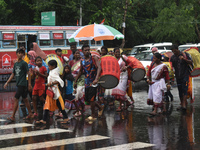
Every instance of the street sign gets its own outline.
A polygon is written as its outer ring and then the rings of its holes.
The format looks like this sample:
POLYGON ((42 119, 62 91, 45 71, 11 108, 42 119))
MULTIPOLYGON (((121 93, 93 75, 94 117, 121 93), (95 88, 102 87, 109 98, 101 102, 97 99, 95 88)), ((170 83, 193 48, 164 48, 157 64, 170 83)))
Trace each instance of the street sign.
POLYGON ((54 11, 50 12, 41 12, 41 25, 54 26, 55 26, 55 20, 56 12, 54 11))
POLYGON ((3 67, 7 67, 11 66, 11 59, 10 55, 6 54, 2 56, 2 65, 3 67))

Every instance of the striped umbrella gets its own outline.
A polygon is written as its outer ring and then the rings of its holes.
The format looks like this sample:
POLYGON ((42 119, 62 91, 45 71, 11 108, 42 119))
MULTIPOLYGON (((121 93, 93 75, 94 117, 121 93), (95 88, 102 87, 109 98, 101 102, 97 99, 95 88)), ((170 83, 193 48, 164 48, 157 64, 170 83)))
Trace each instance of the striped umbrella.
POLYGON ((95 41, 106 40, 120 39, 124 39, 124 35, 117 30, 112 27, 107 25, 97 24, 90 24, 92 25, 87 25, 80 28, 73 33, 69 39, 69 42, 79 42, 81 40, 92 40, 94 39, 95 41))

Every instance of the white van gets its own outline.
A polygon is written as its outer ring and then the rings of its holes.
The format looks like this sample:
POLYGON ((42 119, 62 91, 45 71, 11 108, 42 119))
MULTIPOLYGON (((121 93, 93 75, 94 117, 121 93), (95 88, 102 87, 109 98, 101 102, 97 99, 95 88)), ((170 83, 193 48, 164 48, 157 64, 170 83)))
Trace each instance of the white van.
POLYGON ((193 47, 197 47, 200 51, 200 43, 191 44, 193 43, 188 43, 184 45, 179 45, 179 47, 178 47, 180 51, 183 51, 187 49, 193 47))
POLYGON ((150 50, 154 47, 156 47, 160 50, 170 50, 172 46, 172 43, 170 42, 164 42, 162 43, 152 43, 141 45, 134 46, 133 48, 129 54, 129 55, 133 56, 136 55, 136 54, 146 50, 150 50))

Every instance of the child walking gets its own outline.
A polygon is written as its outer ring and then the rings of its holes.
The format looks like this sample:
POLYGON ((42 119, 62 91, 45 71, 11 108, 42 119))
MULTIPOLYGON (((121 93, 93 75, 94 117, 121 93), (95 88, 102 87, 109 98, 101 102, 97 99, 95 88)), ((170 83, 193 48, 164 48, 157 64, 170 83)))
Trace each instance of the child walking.
POLYGON ((66 108, 71 109, 75 108, 77 113, 78 112, 80 111, 78 106, 75 100, 75 96, 73 94, 73 86, 74 78, 71 72, 71 67, 68 65, 67 64, 64 68, 63 77, 64 83, 65 81, 64 91, 63 91, 66 103, 65 101, 65 104, 66 108))
POLYGON ((62 88, 64 85, 64 83, 62 79, 60 78, 59 73, 59 68, 57 68, 57 62, 55 60, 51 60, 48 62, 49 70, 50 70, 49 75, 47 81, 48 79, 47 87, 49 88, 46 90, 52 91, 53 95, 49 96, 47 93, 45 104, 44 107, 44 111, 43 120, 37 121, 36 120, 36 124, 46 124, 49 115, 49 111, 55 111, 57 108, 62 113, 63 117, 63 121, 60 123, 67 123, 69 121, 68 116, 65 110, 64 103, 64 102, 60 93, 60 91, 58 86, 59 84, 62 88))
POLYGON ((36 66, 33 71, 34 73, 35 79, 35 83, 32 94, 33 95, 32 97, 33 103, 33 107, 35 114, 34 112, 34 117, 37 117, 38 116, 37 111, 37 97, 38 95, 40 100, 43 104, 45 101, 45 100, 43 96, 44 96, 45 90, 45 80, 47 77, 47 71, 46 67, 42 66, 42 58, 39 56, 35 58, 35 62, 36 66))
POLYGON ((7 119, 14 122, 15 120, 15 115, 18 108, 19 98, 22 96, 23 101, 28 110, 29 114, 25 119, 33 118, 33 114, 32 114, 30 105, 28 100, 27 97, 28 92, 27 87, 27 82, 26 77, 28 73, 28 88, 30 92, 32 90, 30 77, 29 73, 28 64, 23 60, 22 59, 24 55, 24 50, 22 49, 17 49, 16 54, 18 59, 16 63, 14 64, 13 71, 11 75, 5 84, 4 87, 6 89, 8 84, 14 77, 15 75, 17 90, 15 96, 14 109, 11 117, 8 117, 7 119))

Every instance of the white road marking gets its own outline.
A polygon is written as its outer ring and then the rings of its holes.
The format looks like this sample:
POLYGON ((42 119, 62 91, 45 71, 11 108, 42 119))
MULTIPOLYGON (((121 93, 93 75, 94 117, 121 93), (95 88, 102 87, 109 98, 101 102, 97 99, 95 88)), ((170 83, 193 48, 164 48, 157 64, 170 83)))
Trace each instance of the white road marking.
POLYGON ((67 132, 73 132, 70 130, 68 130, 55 128, 53 129, 40 130, 28 132, 17 133, 2 135, 0 135, 0 140, 6 140, 10 139, 21 138, 33 136, 43 135, 56 133, 67 132))
POLYGON ((0 122, 7 121, 4 119, 0 119, 0 122))
POLYGON ((21 123, 18 123, 16 124, 1 125, 0 128, 1 129, 6 129, 15 128, 19 128, 24 127, 33 126, 33 124, 21 123))
POLYGON ((36 149, 40 149, 50 147, 52 147, 64 145, 80 143, 92 141, 99 140, 109 139, 110 137, 103 136, 97 135, 93 135, 89 136, 79 137, 74 138, 59 140, 44 142, 37 143, 31 144, 29 144, 17 146, 2 148, 0 148, 0 150, 11 150, 9 149, 15 150, 19 150, 36 149))
POLYGON ((102 148, 92 149, 95 150, 127 150, 138 149, 150 147, 154 146, 154 144, 145 143, 141 142, 136 142, 132 143, 124 144, 120 145, 112 146, 102 148))

